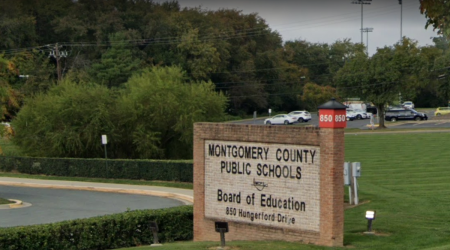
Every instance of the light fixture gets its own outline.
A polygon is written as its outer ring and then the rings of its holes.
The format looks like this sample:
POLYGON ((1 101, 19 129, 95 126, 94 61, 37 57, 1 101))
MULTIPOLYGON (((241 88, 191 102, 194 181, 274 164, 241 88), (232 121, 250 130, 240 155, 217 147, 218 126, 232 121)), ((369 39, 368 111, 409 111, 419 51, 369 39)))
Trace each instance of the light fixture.
POLYGON ((224 249, 225 245, 225 233, 228 233, 229 231, 228 222, 215 222, 215 231, 220 233, 221 241, 221 248, 219 249, 224 249))
POLYGON ((368 210, 368 212, 367 210, 365 216, 368 221, 368 225, 367 232, 365 233, 369 234, 373 234, 372 229, 372 221, 375 220, 376 216, 376 212, 372 210, 368 210))

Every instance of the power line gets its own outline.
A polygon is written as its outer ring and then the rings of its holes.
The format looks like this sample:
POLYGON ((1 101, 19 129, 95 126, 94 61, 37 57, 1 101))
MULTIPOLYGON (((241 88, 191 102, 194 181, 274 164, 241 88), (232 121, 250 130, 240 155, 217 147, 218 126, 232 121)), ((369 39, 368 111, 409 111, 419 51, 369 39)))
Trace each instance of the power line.
MULTIPOLYGON (((59 44, 63 46, 82 47, 107 47, 113 45, 135 46, 138 45, 170 45, 179 43, 184 40, 179 37, 170 37, 162 37, 121 41, 97 42, 59 42, 59 44)), ((261 32, 272 32, 269 26, 258 28, 253 28, 236 30, 228 32, 223 32, 219 35, 213 36, 206 35, 199 38, 199 40, 203 41, 226 40, 237 38, 250 37, 261 35, 261 32)), ((330 19, 329 21, 321 19, 317 21, 307 21, 303 26, 305 25, 309 28, 333 24, 340 22, 342 20, 336 19, 330 19), (312 22, 312 25, 308 24, 312 22)), ((6 54, 13 54, 36 49, 45 49, 46 45, 42 45, 40 46, 23 48, 4 50, 0 52, 6 54)), ((345 17, 344 21, 349 20, 354 20, 353 16, 349 18, 345 17)), ((391 8, 386 13, 394 11, 391 8)), ((356 0, 359 1, 372 1, 370 0, 356 0)), ((391 6, 379 8, 377 9, 383 9, 391 6)), ((379 15, 379 12, 373 14, 379 15)), ((296 28, 297 29, 303 25, 301 25, 296 28)))

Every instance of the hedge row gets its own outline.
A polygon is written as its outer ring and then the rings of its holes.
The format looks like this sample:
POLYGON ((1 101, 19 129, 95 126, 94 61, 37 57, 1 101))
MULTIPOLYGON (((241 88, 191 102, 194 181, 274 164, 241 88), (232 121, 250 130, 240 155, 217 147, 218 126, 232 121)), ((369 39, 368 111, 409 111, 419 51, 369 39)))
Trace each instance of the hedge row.
POLYGON ((192 206, 182 206, 174 208, 153 210, 137 210, 118 214, 47 224, 22 227, 16 227, 0 229, 0 249, 17 250, 49 250, 53 249, 78 250, 89 250, 112 249, 145 245, 149 245, 153 243, 153 234, 149 227, 149 221, 156 221, 159 228, 158 237, 160 242, 168 242, 182 240, 189 240, 193 239, 193 210, 192 206))
POLYGON ((12 157, 0 156, 0 171, 7 172, 15 171, 26 174, 38 174, 54 176, 77 177, 105 178, 120 179, 153 180, 187 182, 193 182, 193 165, 191 162, 169 161, 141 160, 116 160, 94 159, 60 158, 44 158, 22 157, 12 157))

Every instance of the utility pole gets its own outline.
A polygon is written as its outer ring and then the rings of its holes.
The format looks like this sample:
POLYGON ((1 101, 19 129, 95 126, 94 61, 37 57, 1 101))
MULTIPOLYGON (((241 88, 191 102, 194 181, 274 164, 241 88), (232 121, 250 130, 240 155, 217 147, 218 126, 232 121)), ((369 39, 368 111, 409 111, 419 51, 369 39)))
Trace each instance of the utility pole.
POLYGON ((369 50, 368 52, 369 48, 368 50, 369 46, 368 33, 373 31, 373 28, 365 28, 361 31, 367 33, 366 36, 366 44, 367 42, 366 51, 367 55, 369 54, 369 50))
POLYGON ((402 0, 398 0, 401 7, 400 23, 400 42, 401 44, 403 40, 402 31, 402 0))
POLYGON ((361 6, 361 44, 363 44, 363 5, 365 4, 370 5, 372 0, 356 0, 350 3, 355 4, 360 4, 361 6))
POLYGON ((64 57, 67 57, 67 51, 61 51, 59 50, 63 47, 60 45, 59 46, 57 42, 54 46, 55 47, 51 47, 51 45, 47 45, 51 50, 49 54, 49 57, 52 57, 56 59, 57 67, 57 79, 59 83, 62 79, 62 74, 61 70, 60 59, 64 57))

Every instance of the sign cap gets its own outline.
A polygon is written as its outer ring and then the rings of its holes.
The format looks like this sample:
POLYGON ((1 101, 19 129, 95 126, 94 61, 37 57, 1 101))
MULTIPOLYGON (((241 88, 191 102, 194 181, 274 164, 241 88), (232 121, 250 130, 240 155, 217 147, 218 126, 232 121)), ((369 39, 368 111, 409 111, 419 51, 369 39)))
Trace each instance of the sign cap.
POLYGON ((334 110, 345 109, 348 107, 343 104, 335 100, 337 99, 333 98, 331 100, 319 106, 318 109, 332 109, 334 110))

